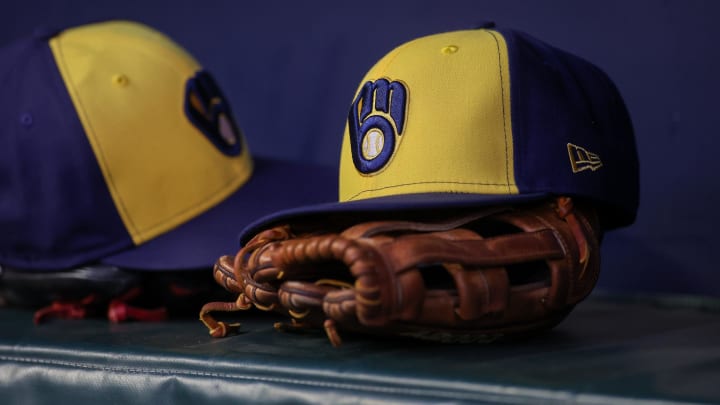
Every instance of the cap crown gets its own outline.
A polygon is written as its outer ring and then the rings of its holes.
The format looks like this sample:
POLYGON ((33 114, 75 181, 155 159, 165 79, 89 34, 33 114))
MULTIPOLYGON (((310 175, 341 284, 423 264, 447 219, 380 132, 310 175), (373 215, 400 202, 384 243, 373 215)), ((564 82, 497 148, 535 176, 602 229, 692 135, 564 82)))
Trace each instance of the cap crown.
POLYGON ((95 259, 107 253, 145 242, 193 218, 224 199, 245 182, 252 173, 252 163, 243 138, 234 123, 227 102, 209 77, 189 54, 163 34, 138 23, 114 21, 67 29, 53 36, 39 36, 14 43, 1 50, 0 80, 9 86, 2 96, 4 126, 0 138, 0 226, 4 231, 0 241, 0 263, 23 267, 64 267, 95 259))
POLYGON ((415 193, 464 193, 482 195, 561 194, 591 199, 601 206, 606 227, 614 227, 629 224, 634 220, 638 202, 638 163, 632 126, 621 97, 610 79, 599 69, 588 62, 520 32, 505 30, 478 29, 437 34, 413 40, 394 49, 374 65, 362 80, 349 113, 340 160, 340 201, 346 201, 415 193))

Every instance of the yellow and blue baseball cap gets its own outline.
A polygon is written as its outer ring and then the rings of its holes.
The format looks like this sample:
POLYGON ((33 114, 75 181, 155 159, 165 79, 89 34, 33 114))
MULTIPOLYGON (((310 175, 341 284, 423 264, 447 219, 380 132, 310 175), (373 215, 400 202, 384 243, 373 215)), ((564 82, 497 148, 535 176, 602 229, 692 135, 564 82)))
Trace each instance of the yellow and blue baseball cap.
POLYGON ((287 207, 331 200, 337 192, 334 170, 272 159, 252 159, 244 137, 234 120, 229 104, 212 76, 186 51, 163 34, 147 26, 129 21, 107 21, 55 31, 38 32, 30 38, 18 40, 0 49, 0 106, 0 238, 0 265, 39 270, 65 269, 94 262, 147 270, 174 270, 207 268, 220 256, 237 250, 237 231, 255 218, 287 207))
POLYGON ((350 108, 341 150, 339 180, 339 202, 285 210, 258 220, 241 233, 246 240, 259 228, 288 219, 333 213, 390 212, 439 208, 448 209, 495 204, 528 202, 561 194, 591 201, 599 208, 604 227, 610 229, 631 224, 636 216, 639 188, 639 166, 632 124, 620 94, 608 76, 593 64, 524 33, 488 24, 482 28, 436 34, 413 40, 397 47, 377 62, 362 80, 350 108))

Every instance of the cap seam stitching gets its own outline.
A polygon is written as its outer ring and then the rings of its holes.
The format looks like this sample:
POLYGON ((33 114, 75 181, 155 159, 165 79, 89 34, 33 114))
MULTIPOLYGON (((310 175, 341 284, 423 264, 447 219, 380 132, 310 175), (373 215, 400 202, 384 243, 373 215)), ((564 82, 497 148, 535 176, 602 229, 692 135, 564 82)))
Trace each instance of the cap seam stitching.
MULTIPOLYGON (((74 87, 67 83, 66 87, 74 94, 81 112, 84 116, 94 141, 100 146, 101 142, 95 134, 95 131, 89 116, 79 95, 74 87)), ((120 197, 117 202, 120 206, 120 208, 125 215, 129 224, 133 231, 137 232, 137 227, 131 218, 123 201, 120 197)), ((71 77, 71 73, 66 63, 66 59, 64 53, 64 49, 60 41, 58 39, 58 48, 60 55, 60 60, 62 63, 65 71, 69 78, 71 77)), ((102 147, 99 147, 99 158, 102 162, 101 171, 103 166, 107 168, 107 161, 104 155, 102 147)), ((107 179, 110 183, 113 189, 117 192, 112 174, 109 169, 103 171, 107 173, 107 179)), ((95 153, 96 160, 98 158, 97 152, 95 153)), ((96 152, 94 148, 92 152, 96 152)))
MULTIPOLYGON (((416 185, 431 184, 445 184, 468 185, 473 185, 496 186, 507 186, 506 183, 475 182, 448 181, 422 181, 416 182, 405 183, 381 187, 368 190, 364 190, 359 192, 348 198, 348 200, 352 200, 356 198, 362 194, 384 190, 399 187, 416 185)), ((452 193, 447 191, 446 191, 433 192, 436 193, 452 193)))
MULTIPOLYGON (((158 227, 162 226, 167 222, 172 220, 188 212, 201 206, 201 204, 195 204, 178 212, 172 216, 162 221, 148 227, 143 232, 142 230, 140 235, 144 238, 144 235, 158 227)), ((236 191, 249 180, 249 176, 239 179, 237 187, 233 188, 233 191, 229 193, 223 198, 219 199, 215 204, 207 206, 204 211, 206 211, 212 208, 231 196, 236 191)), ((235 183, 236 179, 234 178, 221 186, 212 194, 217 195, 221 191, 235 183)), ((175 227, 183 225, 182 223, 175 226, 175 227)), ((204 199, 201 202, 208 201, 204 199)))
POLYGON ((503 68, 499 42, 493 31, 485 31, 492 37, 495 42, 497 54, 501 89, 503 122, 503 128, 505 152, 506 180, 506 185, 510 194, 511 190, 509 175, 508 141, 507 138, 507 123, 506 125, 507 117, 505 107, 505 82, 503 74, 503 68))
MULTIPOLYGON (((140 230, 134 222, 126 207, 122 198, 118 197, 117 202, 127 219, 128 225, 137 236, 143 241, 147 238, 146 235, 155 229, 183 215, 187 212, 197 208, 201 206, 202 200, 199 204, 195 204, 182 210, 163 220, 140 230)), ((81 109, 91 133, 90 134, 94 140, 100 146, 102 141, 95 135, 95 130, 84 106, 83 102, 74 87, 67 85, 66 87, 75 94, 75 99, 77 100, 78 106, 81 109)), ((60 55, 60 60, 69 78, 71 74, 65 61, 64 49, 58 40, 58 48, 60 55)), ((229 186, 233 185, 237 179, 233 178, 231 180, 221 185, 213 194, 215 194, 229 186)), ((107 169, 107 178, 113 189, 117 191, 111 171, 107 169)), ((107 167, 107 161, 103 153, 103 149, 99 146, 100 161, 107 167)), ((238 187, 246 182, 248 177, 238 182, 238 187)), ((229 197, 233 193, 229 193, 225 198, 229 197)), ((213 206, 208 206, 206 210, 211 208, 213 206)), ((96 159, 98 158, 96 153, 96 159)))

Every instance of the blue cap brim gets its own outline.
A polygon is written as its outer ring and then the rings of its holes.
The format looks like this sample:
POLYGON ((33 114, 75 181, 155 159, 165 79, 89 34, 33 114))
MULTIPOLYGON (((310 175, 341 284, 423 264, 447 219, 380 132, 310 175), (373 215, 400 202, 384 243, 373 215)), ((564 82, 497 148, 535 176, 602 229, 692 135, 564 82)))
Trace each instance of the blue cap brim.
POLYGON ((221 203, 195 218, 169 232, 131 249, 103 258, 100 262, 124 268, 143 270, 186 270, 210 268, 221 255, 234 255, 239 248, 238 237, 239 231, 258 218, 284 209, 337 199, 337 170, 329 167, 307 165, 293 162, 254 157, 254 171, 249 180, 234 193, 221 203))
POLYGON ((248 241, 257 233, 272 226, 300 220, 321 222, 327 220, 327 216, 334 214, 358 217, 368 214, 382 214, 392 218, 396 212, 411 215, 415 212, 426 212, 430 210, 449 210, 507 204, 518 204, 536 201, 548 198, 551 194, 541 193, 510 195, 499 195, 456 193, 419 193, 412 194, 397 195, 344 202, 324 203, 283 210, 263 217, 247 226, 240 234, 240 243, 244 244, 248 241))

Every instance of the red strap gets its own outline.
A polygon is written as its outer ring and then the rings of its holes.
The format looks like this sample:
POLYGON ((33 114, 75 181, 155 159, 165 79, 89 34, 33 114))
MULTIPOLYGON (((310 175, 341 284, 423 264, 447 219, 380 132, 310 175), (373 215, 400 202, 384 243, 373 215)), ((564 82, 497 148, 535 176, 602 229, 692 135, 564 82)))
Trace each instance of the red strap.
POLYGON ((147 309, 135 307, 129 304, 129 301, 140 295, 142 291, 138 286, 127 291, 126 293, 110 302, 108 307, 107 316, 110 321, 114 323, 119 323, 127 320, 148 321, 161 321, 167 319, 167 309, 162 307, 151 309, 147 309))
POLYGON ((90 295, 79 301, 54 301, 48 306, 37 310, 34 314, 33 320, 35 324, 39 324, 49 319, 55 318, 62 319, 82 319, 87 316, 90 305, 97 301, 97 296, 93 295, 90 295))

